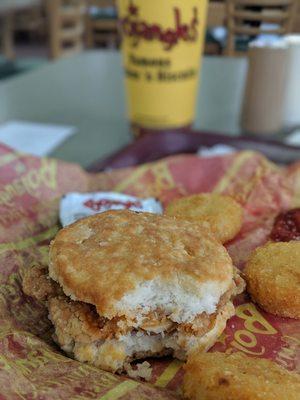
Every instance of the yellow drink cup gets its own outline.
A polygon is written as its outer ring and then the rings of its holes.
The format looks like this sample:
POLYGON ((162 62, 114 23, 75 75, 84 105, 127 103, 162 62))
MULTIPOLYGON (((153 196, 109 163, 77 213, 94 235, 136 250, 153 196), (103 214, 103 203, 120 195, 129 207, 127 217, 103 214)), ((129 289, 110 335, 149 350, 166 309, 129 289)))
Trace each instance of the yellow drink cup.
POLYGON ((207 0, 118 0, 118 10, 122 35, 122 42, 123 60, 125 72, 129 117, 132 124, 139 127, 160 130, 178 128, 191 125, 194 119, 196 98, 205 31, 207 0))

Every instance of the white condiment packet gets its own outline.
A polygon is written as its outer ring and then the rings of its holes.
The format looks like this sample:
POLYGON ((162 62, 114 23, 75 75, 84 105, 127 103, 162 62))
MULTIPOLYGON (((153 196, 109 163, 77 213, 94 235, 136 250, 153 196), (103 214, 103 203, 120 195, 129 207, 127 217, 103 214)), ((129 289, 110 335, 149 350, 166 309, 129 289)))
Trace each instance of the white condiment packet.
POLYGON ((149 198, 143 199, 128 195, 114 192, 106 192, 80 193, 72 192, 63 196, 60 202, 60 206, 59 215, 62 226, 66 226, 82 218, 92 215, 110 210, 128 209, 139 212, 147 212, 159 214, 162 214, 163 210, 161 203, 154 198, 149 198))
POLYGON ((295 130, 292 133, 287 136, 284 140, 285 143, 294 146, 300 146, 300 128, 295 130))
POLYGON ((218 144, 211 147, 202 147, 198 150, 197 155, 203 157, 211 157, 224 155, 231 154, 237 151, 237 149, 231 146, 224 144, 218 144))

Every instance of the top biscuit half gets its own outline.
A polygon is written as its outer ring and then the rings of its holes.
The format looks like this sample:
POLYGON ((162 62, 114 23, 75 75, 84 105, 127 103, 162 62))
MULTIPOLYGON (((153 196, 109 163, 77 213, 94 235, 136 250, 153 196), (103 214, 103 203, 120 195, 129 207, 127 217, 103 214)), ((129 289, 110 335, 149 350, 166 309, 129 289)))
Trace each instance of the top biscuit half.
POLYGON ((74 299, 95 305, 99 314, 110 319, 117 316, 123 316, 131 320, 157 310, 167 314, 171 320, 180 323, 192 321, 200 313, 214 314, 221 298, 233 286, 233 267, 232 262, 225 248, 204 228, 194 223, 159 215, 121 210, 102 213, 80 220, 60 231, 52 242, 50 248, 49 275, 60 284, 66 295, 74 299))

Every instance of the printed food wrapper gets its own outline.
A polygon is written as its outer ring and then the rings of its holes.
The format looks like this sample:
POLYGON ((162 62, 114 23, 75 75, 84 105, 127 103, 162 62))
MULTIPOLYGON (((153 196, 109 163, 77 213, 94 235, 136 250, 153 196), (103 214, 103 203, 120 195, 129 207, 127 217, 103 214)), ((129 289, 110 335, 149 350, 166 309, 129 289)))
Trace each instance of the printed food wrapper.
MULTIPOLYGON (((300 206, 300 162, 285 168, 279 168, 257 153, 243 152, 217 157, 202 158, 195 155, 177 155, 149 164, 97 174, 88 174, 78 166, 50 159, 43 159, 15 153, 0 145, 0 352, 0 399, 38 399, 42 400, 59 399, 95 399, 99 400, 132 399, 179 399, 183 374, 182 363, 171 359, 149 360, 153 368, 151 380, 149 384, 114 375, 68 358, 51 340, 52 328, 47 316, 47 311, 42 304, 23 294, 21 284, 23 272, 33 263, 47 264, 48 244, 59 229, 59 201, 64 194, 72 192, 114 191, 138 197, 153 197, 159 199, 164 206, 172 199, 190 194, 214 191, 232 196, 244 207, 244 222, 241 232, 227 247, 236 265, 242 269, 247 258, 253 249, 267 241, 275 216, 282 210, 300 206)), ((250 356, 268 358, 291 370, 300 371, 300 321, 276 317, 262 311, 244 293, 236 301, 236 315, 228 321, 227 328, 211 351, 241 351, 250 356)))
POLYGON ((83 193, 69 193, 61 198, 59 212, 59 216, 62 226, 66 226, 82 218, 92 215, 110 210, 127 209, 139 212, 147 212, 159 214, 162 214, 163 211, 161 203, 157 200, 153 198, 144 199, 119 193, 107 192, 83 193))

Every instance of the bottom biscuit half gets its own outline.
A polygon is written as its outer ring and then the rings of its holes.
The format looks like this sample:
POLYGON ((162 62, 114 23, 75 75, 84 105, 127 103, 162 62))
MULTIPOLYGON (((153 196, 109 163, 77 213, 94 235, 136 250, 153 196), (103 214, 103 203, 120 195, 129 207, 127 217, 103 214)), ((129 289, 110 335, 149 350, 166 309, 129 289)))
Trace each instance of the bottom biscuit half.
POLYGON ((48 302, 49 316, 55 328, 54 339, 65 352, 79 361, 89 363, 107 371, 120 373, 126 370, 126 366, 132 361, 144 359, 148 357, 158 357, 169 355, 181 360, 185 360, 190 350, 196 347, 200 350, 205 351, 213 345, 225 328, 226 322, 234 313, 234 308, 231 302, 226 303, 219 311, 205 332, 200 335, 194 334, 190 331, 186 332, 179 324, 170 330, 155 333, 140 329, 133 329, 127 326, 125 322, 108 321, 98 316, 91 306, 70 300, 64 296, 50 298, 48 302))

